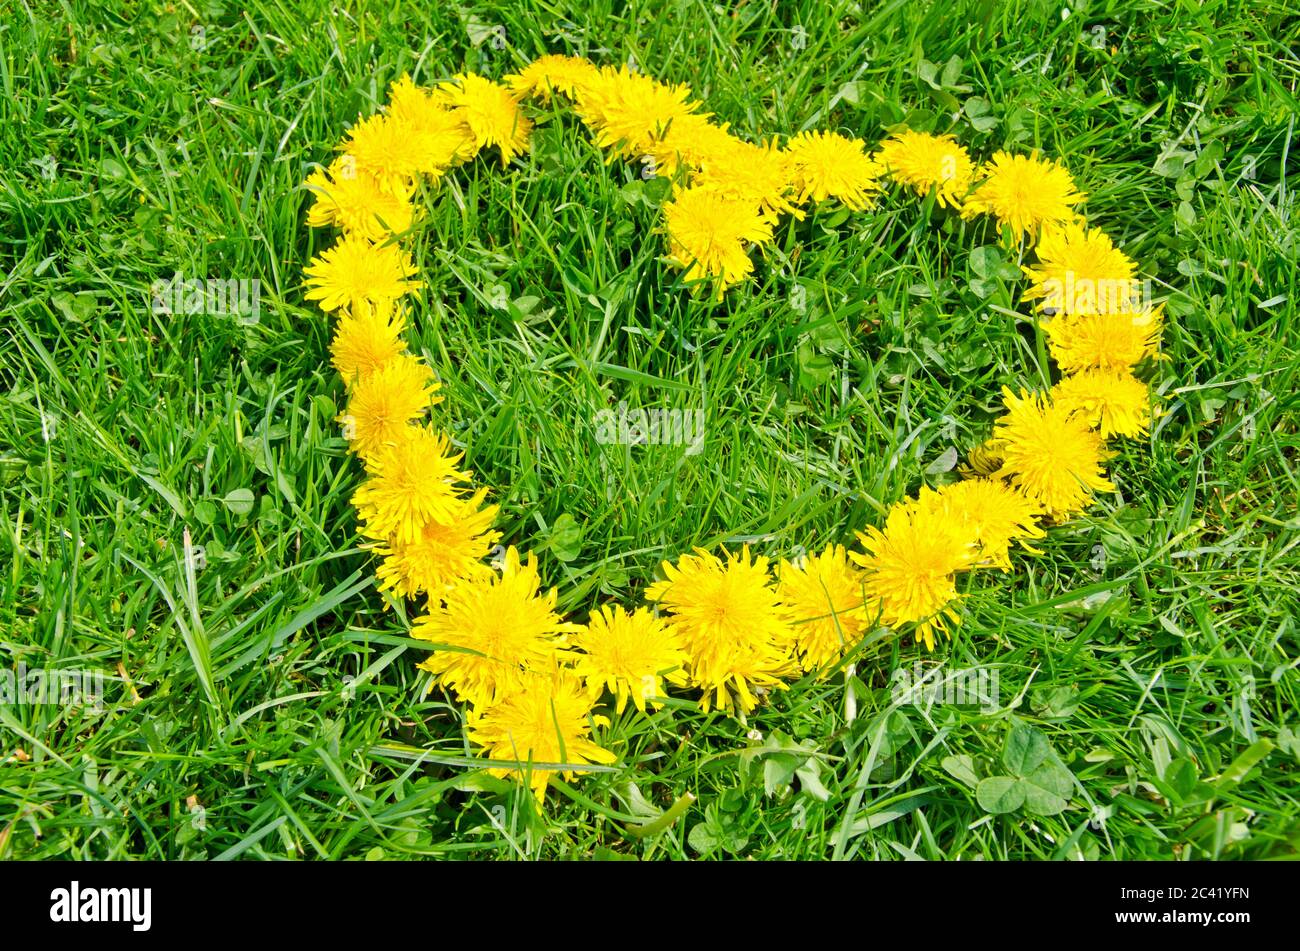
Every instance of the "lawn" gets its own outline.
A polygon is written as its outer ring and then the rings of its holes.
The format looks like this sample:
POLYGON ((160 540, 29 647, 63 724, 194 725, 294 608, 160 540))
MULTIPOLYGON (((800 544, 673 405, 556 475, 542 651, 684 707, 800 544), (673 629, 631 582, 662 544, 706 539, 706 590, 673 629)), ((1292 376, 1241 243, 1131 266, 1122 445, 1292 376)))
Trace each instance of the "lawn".
MULTIPOLYGON (((1300 21, 1283 3, 1028 2, 422 3, 249 0, 246 4, 0 0, 0 668, 102 672, 103 704, 0 704, 0 858, 380 858, 1219 859, 1294 857, 1300 844, 1300 630, 1297 139, 1300 21), (616 764, 552 786, 539 809, 525 787, 487 774, 465 732, 463 709, 416 667, 429 648, 409 633, 422 604, 382 598, 349 499, 363 478, 337 422, 346 394, 329 360, 330 321, 304 297, 303 268, 333 240, 307 225, 305 179, 404 72, 429 85, 469 70, 497 80, 545 52, 568 52, 682 83, 743 138, 832 128, 874 144, 901 127, 952 134, 977 157, 1036 150, 1065 162, 1087 198, 1086 210, 1138 264, 1169 319, 1151 380, 1161 412, 1148 437, 1118 441, 1107 469, 1118 487, 1001 571, 962 576, 961 621, 931 654, 907 632, 873 631, 831 676, 796 679, 740 721, 680 691, 648 716, 629 708, 596 733, 616 764), (900 698, 894 688, 917 665, 996 672, 999 702, 986 706, 900 698), (158 285, 176 279, 258 283, 256 319, 156 306, 158 285), (1046 759, 1070 774, 1060 809, 991 795, 1046 759)), ((1001 386, 1047 386, 1054 372, 1016 266, 1029 258, 994 227, 892 191, 869 213, 818 205, 801 220, 782 219, 748 282, 719 299, 689 290, 666 260, 660 210, 669 183, 602 154, 565 108, 538 105, 531 149, 506 169, 485 153, 430 191, 410 244, 421 271, 408 339, 443 384, 436 414, 497 506, 503 542, 537 554, 543 579, 575 621, 603 602, 637 603, 663 563, 699 547, 789 558, 853 538, 920 485, 947 482, 1001 411, 1001 386), (703 422, 698 445, 625 445, 597 439, 602 410, 677 409, 703 422)))

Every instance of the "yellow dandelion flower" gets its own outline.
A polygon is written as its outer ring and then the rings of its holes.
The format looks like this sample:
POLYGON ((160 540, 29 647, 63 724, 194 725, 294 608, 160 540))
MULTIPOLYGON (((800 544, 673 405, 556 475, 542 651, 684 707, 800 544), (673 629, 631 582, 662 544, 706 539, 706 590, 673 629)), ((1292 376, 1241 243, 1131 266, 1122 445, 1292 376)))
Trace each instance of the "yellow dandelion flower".
POLYGON ((666 84, 625 68, 602 67, 595 78, 579 89, 575 109, 580 118, 595 132, 595 140, 598 146, 624 158, 636 158, 649 154, 655 140, 677 121, 698 111, 699 103, 691 101, 688 86, 666 84))
POLYGON ((1072 208, 1086 197, 1078 191, 1069 173, 1063 166, 1052 160, 998 151, 983 169, 983 178, 963 204, 962 217, 969 218, 985 213, 993 214, 1001 225, 1009 226, 1014 234, 1034 236, 1043 225, 1074 222, 1079 216, 1072 208))
POLYGON ((1073 223, 1045 226, 1035 250, 1038 260, 1036 265, 1021 268, 1034 284, 1023 295, 1024 300, 1037 300, 1039 310, 1053 310, 1057 315, 1071 316, 1100 313, 1111 314, 1133 310, 1137 295, 1135 263, 1114 245, 1110 237, 1100 230, 1073 223))
POLYGON ((865 150, 862 140, 823 131, 798 133, 787 145, 785 152, 790 168, 791 181, 800 203, 815 202, 836 199, 850 209, 861 210, 875 206, 880 187, 879 180, 884 170, 865 150))
POLYGON ((710 188, 722 195, 757 206, 764 215, 774 219, 787 212, 802 217, 793 200, 790 165, 774 141, 760 146, 732 138, 730 143, 702 159, 699 172, 693 180, 696 185, 710 188))
POLYGON ((597 697, 605 688, 615 696, 617 713, 622 713, 629 699, 644 714, 647 703, 656 708, 661 707, 665 681, 678 686, 686 684, 685 665, 687 658, 678 635, 665 621, 643 607, 631 612, 605 605, 590 616, 586 629, 572 636, 571 645, 582 653, 576 655, 574 668, 597 697))
POLYGON ((1007 572, 1011 569, 1010 546, 1012 541, 1019 541, 1027 550, 1032 551, 1026 540, 1045 537, 1045 532, 1036 520, 1043 514, 1043 506, 1001 480, 975 478, 954 482, 935 491, 923 486, 915 503, 953 521, 978 552, 972 566, 995 567, 1007 572))
POLYGON ((957 623, 955 573, 969 568, 976 554, 966 531, 945 515, 910 502, 902 502, 890 509, 883 531, 872 526, 856 534, 866 553, 851 553, 850 557, 864 569, 868 609, 878 612, 880 621, 892 629, 908 624, 915 625, 915 638, 933 651, 936 631, 946 632, 948 623, 957 623))
POLYGON ((528 671, 546 671, 563 656, 568 634, 582 629, 565 621, 556 611, 557 591, 541 592, 536 555, 522 562, 514 546, 507 550, 500 573, 463 579, 444 592, 442 606, 431 600, 429 613, 417 619, 412 627, 412 637, 438 645, 419 666, 433 674, 437 683, 453 691, 459 699, 480 707, 510 697, 522 688, 528 671))
POLYGON ((511 766, 490 768, 489 773, 504 778, 526 779, 539 804, 543 802, 546 790, 557 772, 567 781, 583 771, 583 765, 615 763, 617 757, 591 740, 591 728, 608 726, 608 718, 593 714, 594 699, 572 671, 557 667, 550 671, 531 673, 522 678, 518 688, 485 707, 472 709, 467 719, 467 734, 470 741, 482 747, 489 761, 509 761, 511 766))
POLYGON ((455 467, 462 455, 451 453, 448 437, 424 427, 407 426, 398 440, 383 447, 368 461, 369 477, 353 494, 353 504, 358 509, 362 534, 371 539, 404 543, 415 542, 429 521, 447 522, 455 518, 464 496, 457 484, 469 479, 471 473, 458 471, 455 467))
POLYGON ((331 346, 331 362, 349 388, 355 385, 359 379, 369 374, 404 352, 406 348, 402 335, 407 327, 404 314, 390 302, 378 307, 364 309, 355 314, 344 314, 339 320, 331 346))
POLYGON ((451 81, 440 83, 437 88, 437 97, 470 132, 475 152, 487 147, 498 147, 502 166, 506 166, 514 157, 527 151, 532 124, 520 107, 519 97, 507 87, 475 74, 460 74, 451 81))
POLYGON ((726 288, 746 279, 754 268, 747 250, 747 242, 759 243, 771 240, 772 226, 754 204, 728 197, 706 187, 677 188, 672 200, 664 206, 664 226, 667 233, 670 263, 687 270, 684 278, 689 282, 714 279, 719 297, 726 288))
POLYGON ((354 313, 388 305, 406 294, 423 287, 423 282, 409 279, 417 271, 409 255, 398 246, 374 244, 359 235, 344 234, 333 246, 316 256, 304 270, 307 288, 306 299, 319 301, 319 306, 328 313, 346 307, 354 313))
POLYGON ((860 640, 875 615, 867 613, 863 573, 852 565, 843 545, 828 545, 822 552, 809 554, 796 563, 783 560, 777 566, 777 597, 793 628, 795 649, 802 670, 811 671, 827 666, 840 658, 860 640))
POLYGON ((1148 357, 1157 357, 1163 322, 1163 306, 1146 310, 1113 314, 1095 314, 1072 318, 1056 318, 1043 325, 1048 338, 1049 352, 1064 373, 1073 374, 1093 369, 1116 371, 1127 370, 1148 357))
POLYGON ((430 154, 422 137, 413 135, 410 126, 390 115, 377 114, 358 121, 350 130, 341 146, 345 167, 360 175, 372 176, 385 187, 397 190, 409 190, 420 175, 436 173, 441 170, 430 154))
POLYGON ((1018 396, 1006 387, 1002 389, 1007 413, 995 422, 995 436, 1003 445, 1004 463, 995 476, 1009 479, 1026 495, 1042 504, 1047 515, 1058 521, 1085 510, 1096 491, 1114 491, 1114 486, 1105 477, 1102 465, 1106 456, 1101 436, 1089 427, 1087 420, 1039 393, 1020 392, 1018 396))
POLYGON ((505 76, 504 81, 514 94, 520 98, 534 97, 548 103, 553 93, 557 92, 573 99, 580 90, 599 78, 599 69, 586 59, 559 54, 546 54, 535 59, 518 73, 505 76))
POLYGON ((1126 371, 1099 371, 1088 371, 1065 377, 1053 387, 1051 393, 1054 403, 1069 411, 1080 413, 1093 428, 1099 427, 1104 440, 1114 436, 1135 437, 1145 435, 1151 423, 1150 395, 1147 385, 1126 371))
POLYGON ((390 234, 403 232, 410 228, 414 213, 409 188, 386 188, 371 174, 357 172, 340 158, 327 169, 317 169, 304 184, 316 196, 306 218, 310 227, 336 226, 345 232, 354 233, 372 241, 382 241, 390 234))
POLYGON ((388 113, 397 128, 410 137, 423 156, 422 171, 434 181, 449 167, 469 157, 476 148, 469 130, 461 119, 428 89, 418 86, 405 74, 390 86, 388 113))
POLYGON ((440 386, 434 378, 433 370, 419 357, 401 353, 358 381, 352 391, 345 412, 339 416, 352 450, 367 461, 373 459, 381 449, 404 438, 411 423, 421 418, 430 406, 442 402, 442 396, 435 395, 440 386))
POLYGON ((694 555, 682 555, 676 565, 666 562, 661 566, 666 578, 647 587, 646 599, 659 604, 669 613, 668 624, 681 638, 688 657, 690 682, 704 691, 701 704, 706 711, 713 707, 747 713, 757 705, 756 687, 762 690, 781 687, 781 678, 790 670, 793 633, 773 590, 766 557, 751 558, 747 545, 740 553, 728 553, 725 561, 700 548, 694 555))
MULTIPOLYGON (((728 132, 726 124, 715 124, 710 117, 696 113, 675 117, 662 132, 652 138, 647 147, 646 155, 652 160, 655 173, 664 177, 673 177, 680 168, 699 169, 732 150, 740 141, 728 132)), ((715 175, 714 185, 719 176, 715 175)))
POLYGON ((882 143, 877 156, 879 163, 886 168, 893 179, 925 198, 933 189, 940 206, 959 208, 970 187, 974 174, 975 166, 967 150, 956 142, 952 135, 936 135, 907 130, 893 136, 882 143))
POLYGON ((480 489, 471 497, 454 503, 452 517, 445 522, 427 521, 413 542, 392 541, 375 545, 373 550, 383 559, 376 571, 379 591, 390 591, 397 597, 411 598, 426 592, 432 599, 440 599, 445 592, 462 579, 483 579, 492 575, 492 569, 483 560, 502 535, 491 527, 498 510, 497 506, 482 506, 488 490, 480 489))

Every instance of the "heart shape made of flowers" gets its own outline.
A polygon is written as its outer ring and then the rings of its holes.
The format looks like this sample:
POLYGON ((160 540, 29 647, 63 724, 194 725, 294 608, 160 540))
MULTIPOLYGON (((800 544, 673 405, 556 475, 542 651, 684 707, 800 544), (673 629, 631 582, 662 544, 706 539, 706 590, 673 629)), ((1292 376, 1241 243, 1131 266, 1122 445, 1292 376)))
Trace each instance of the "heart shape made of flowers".
POLYGON ((998 152, 980 166, 954 137, 899 129, 871 153, 861 140, 825 130, 749 143, 704 112, 686 87, 570 56, 546 55, 499 83, 468 73, 423 89, 404 76, 392 85, 386 109, 353 125, 333 162, 310 175, 310 226, 335 228, 340 237, 306 267, 307 298, 338 318, 330 353, 348 393, 343 432, 366 473, 353 498, 361 535, 378 558, 377 585, 388 597, 427 599, 411 633, 432 647, 421 668, 467 708, 467 732, 498 774, 524 776, 540 800, 552 776, 616 761, 593 737, 602 704, 656 709, 669 689, 700 691, 700 704, 743 716, 794 676, 829 673, 871 630, 909 628, 928 649, 957 619, 957 576, 975 570, 1013 571, 1013 555, 1114 487, 1106 476, 1107 440, 1144 435, 1152 422, 1152 394, 1138 374, 1158 358, 1163 312, 1143 298, 1134 262, 1080 215, 1081 195, 1065 166, 1041 156, 998 152), (781 221, 816 203, 867 213, 894 192, 916 196, 962 218, 993 215, 1007 241, 1032 245, 1036 261, 1021 268, 1061 381, 1042 391, 1002 389, 1005 413, 968 456, 962 479, 899 501, 883 522, 857 532, 860 552, 836 543, 792 561, 740 551, 694 551, 664 565, 639 606, 598 605, 581 624, 560 616, 556 590, 543 591, 536 556, 501 547, 486 486, 475 487, 449 437, 428 415, 442 399, 431 367, 405 347, 402 299, 423 287, 403 239, 418 219, 415 192, 484 152, 497 154, 503 168, 529 151, 530 102, 570 106, 610 160, 637 161, 673 184, 662 214, 666 258, 692 292, 721 296, 752 277, 755 251, 771 241, 781 221))

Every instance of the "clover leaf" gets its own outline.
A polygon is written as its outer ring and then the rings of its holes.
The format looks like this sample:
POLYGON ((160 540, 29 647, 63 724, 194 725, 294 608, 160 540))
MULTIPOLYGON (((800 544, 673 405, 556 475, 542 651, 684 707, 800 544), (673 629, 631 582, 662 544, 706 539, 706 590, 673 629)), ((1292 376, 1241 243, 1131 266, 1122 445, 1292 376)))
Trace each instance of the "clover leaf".
POLYGON ((1013 812, 1022 808, 1029 814, 1041 816, 1055 815, 1066 808, 1075 783, 1073 774, 1062 764, 1044 733, 1036 727, 1022 723, 1015 723, 1009 732, 1003 750, 1002 761, 1009 775, 996 775, 981 779, 976 787, 976 799, 987 812, 997 814, 1013 812))

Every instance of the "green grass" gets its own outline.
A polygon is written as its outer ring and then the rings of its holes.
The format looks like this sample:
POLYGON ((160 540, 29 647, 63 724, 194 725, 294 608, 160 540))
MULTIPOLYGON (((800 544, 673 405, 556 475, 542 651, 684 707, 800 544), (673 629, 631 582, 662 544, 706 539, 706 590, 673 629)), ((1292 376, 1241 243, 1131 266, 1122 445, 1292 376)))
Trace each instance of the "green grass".
MULTIPOLYGON (((1297 460, 1297 19, 1280 4, 1114 2, 1059 4, 633 3, 408 4, 256 0, 240 5, 2 1, 0 69, 0 665, 103 670, 112 678, 104 708, 0 705, 0 858, 377 857, 1293 858, 1300 843, 1297 460), (1150 439, 1125 442, 1111 465, 1121 491, 1050 535, 1041 556, 965 580, 964 623, 933 659, 999 670, 1000 709, 890 704, 890 675, 919 657, 911 638, 872 637, 832 679, 797 682, 741 724, 680 701, 651 717, 621 715, 600 737, 620 766, 553 789, 545 809, 473 767, 457 707, 425 686, 402 607, 383 608, 347 499, 359 480, 334 421, 343 393, 327 361, 328 322, 302 299, 301 266, 330 239, 305 227, 302 179, 403 70, 428 83, 471 68, 496 78, 542 51, 574 51, 690 84, 716 114, 746 136, 830 126, 876 141, 894 124, 954 133, 982 158, 1005 146, 1063 157, 1089 196, 1088 211, 1153 278, 1172 315, 1155 379, 1167 412, 1150 439), (987 814, 970 780, 997 774, 1007 734, 1019 723, 1038 727, 1075 780, 1067 810, 1050 817, 987 814), (261 281, 260 321, 152 313, 149 286, 173 275, 261 281), (507 48, 471 42, 481 26, 501 24, 507 48), (629 833, 688 794, 696 798, 656 827, 629 833), (206 564, 187 572, 186 529, 206 564)), ((897 196, 873 214, 818 213, 782 227, 754 282, 717 304, 689 295, 662 262, 654 189, 623 163, 605 164, 569 115, 544 113, 530 155, 508 173, 480 158, 433 195, 414 239, 426 280, 411 339, 445 384, 444 418, 499 504, 506 540, 539 551, 545 578, 578 616, 603 599, 634 600, 661 561, 697 546, 741 543, 775 557, 851 536, 989 432, 1001 385, 1041 385, 1050 370, 1018 285, 986 272, 996 232, 897 196), (621 400, 632 406, 705 410, 704 450, 597 445, 594 414, 621 400)))

